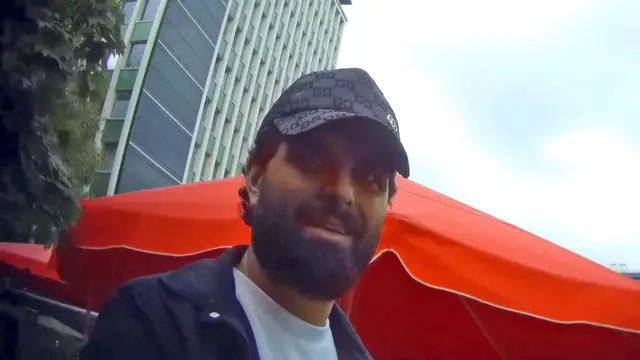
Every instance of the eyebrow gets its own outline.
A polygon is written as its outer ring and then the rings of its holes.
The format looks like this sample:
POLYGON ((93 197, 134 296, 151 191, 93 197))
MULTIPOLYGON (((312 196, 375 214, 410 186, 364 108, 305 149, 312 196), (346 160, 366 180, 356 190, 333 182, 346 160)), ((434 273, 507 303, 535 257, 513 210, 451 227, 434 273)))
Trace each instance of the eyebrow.
MULTIPOLYGON (((347 134, 345 143, 347 144, 345 151, 349 151, 353 158, 355 167, 364 167, 376 171, 387 172, 391 175, 394 171, 394 161, 391 154, 387 151, 382 150, 382 148, 376 144, 371 142, 365 141, 360 138, 356 138, 350 141, 347 134)), ((335 151, 326 137, 332 135, 328 134, 324 134, 321 136, 297 136, 289 139, 293 151, 289 156, 296 156, 296 153, 303 153, 320 156, 329 161, 338 163, 342 161, 343 151, 335 151)))

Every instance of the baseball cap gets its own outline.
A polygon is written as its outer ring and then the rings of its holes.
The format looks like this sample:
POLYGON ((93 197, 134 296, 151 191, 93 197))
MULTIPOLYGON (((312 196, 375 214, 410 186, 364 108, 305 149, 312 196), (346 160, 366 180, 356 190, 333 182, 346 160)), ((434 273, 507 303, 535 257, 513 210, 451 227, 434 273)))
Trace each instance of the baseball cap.
MULTIPOLYGON (((400 140, 399 129, 395 114, 382 92, 375 82, 365 70, 357 68, 345 68, 313 72, 302 76, 283 92, 265 116, 260 126, 257 137, 267 129, 275 127, 284 135, 296 135, 330 122, 358 118, 370 119, 371 126, 382 126, 390 138, 388 143, 395 161, 396 171, 407 179, 410 172, 407 154, 400 140)), ((362 121, 363 127, 370 122, 362 121)))

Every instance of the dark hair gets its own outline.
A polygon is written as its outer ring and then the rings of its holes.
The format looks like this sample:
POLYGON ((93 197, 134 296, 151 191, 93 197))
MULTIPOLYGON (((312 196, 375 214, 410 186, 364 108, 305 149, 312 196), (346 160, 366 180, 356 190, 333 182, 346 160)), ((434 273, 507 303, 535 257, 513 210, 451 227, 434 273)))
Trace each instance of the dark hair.
MULTIPOLYGON (((249 151, 246 163, 243 167, 242 174, 246 176, 248 168, 255 166, 264 169, 268 163, 273 157, 277 151, 279 146, 285 137, 275 128, 269 127, 264 129, 256 136, 256 140, 253 146, 249 151)), ((246 225, 251 226, 251 220, 253 217, 253 209, 249 199, 248 191, 245 185, 239 188, 238 193, 240 200, 238 211, 239 217, 243 220, 246 225)), ((397 187, 394 176, 389 179, 388 190, 389 204, 397 192, 397 187)))

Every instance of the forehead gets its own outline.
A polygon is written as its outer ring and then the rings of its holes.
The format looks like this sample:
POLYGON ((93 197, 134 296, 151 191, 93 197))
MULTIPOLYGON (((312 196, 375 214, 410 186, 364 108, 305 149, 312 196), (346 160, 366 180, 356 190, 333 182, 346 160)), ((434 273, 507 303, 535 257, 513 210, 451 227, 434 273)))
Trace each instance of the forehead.
POLYGON ((318 127, 314 129, 291 137, 291 142, 297 145, 310 149, 314 148, 316 149, 320 148, 352 156, 380 156, 385 157, 390 154, 389 135, 387 132, 383 132, 379 126, 375 126, 370 120, 357 118, 341 121, 334 121, 318 127))

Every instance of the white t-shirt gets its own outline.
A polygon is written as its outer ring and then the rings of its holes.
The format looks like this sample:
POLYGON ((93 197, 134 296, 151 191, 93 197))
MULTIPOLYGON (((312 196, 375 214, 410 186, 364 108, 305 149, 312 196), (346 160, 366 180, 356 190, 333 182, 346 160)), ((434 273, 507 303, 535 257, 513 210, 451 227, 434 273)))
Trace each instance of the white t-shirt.
POLYGON ((234 269, 234 275, 237 298, 245 311, 253 331, 257 345, 258 352, 261 360, 338 360, 337 353, 328 319, 324 326, 320 327, 310 324, 300 319, 283 308, 273 300, 239 270, 234 269))

